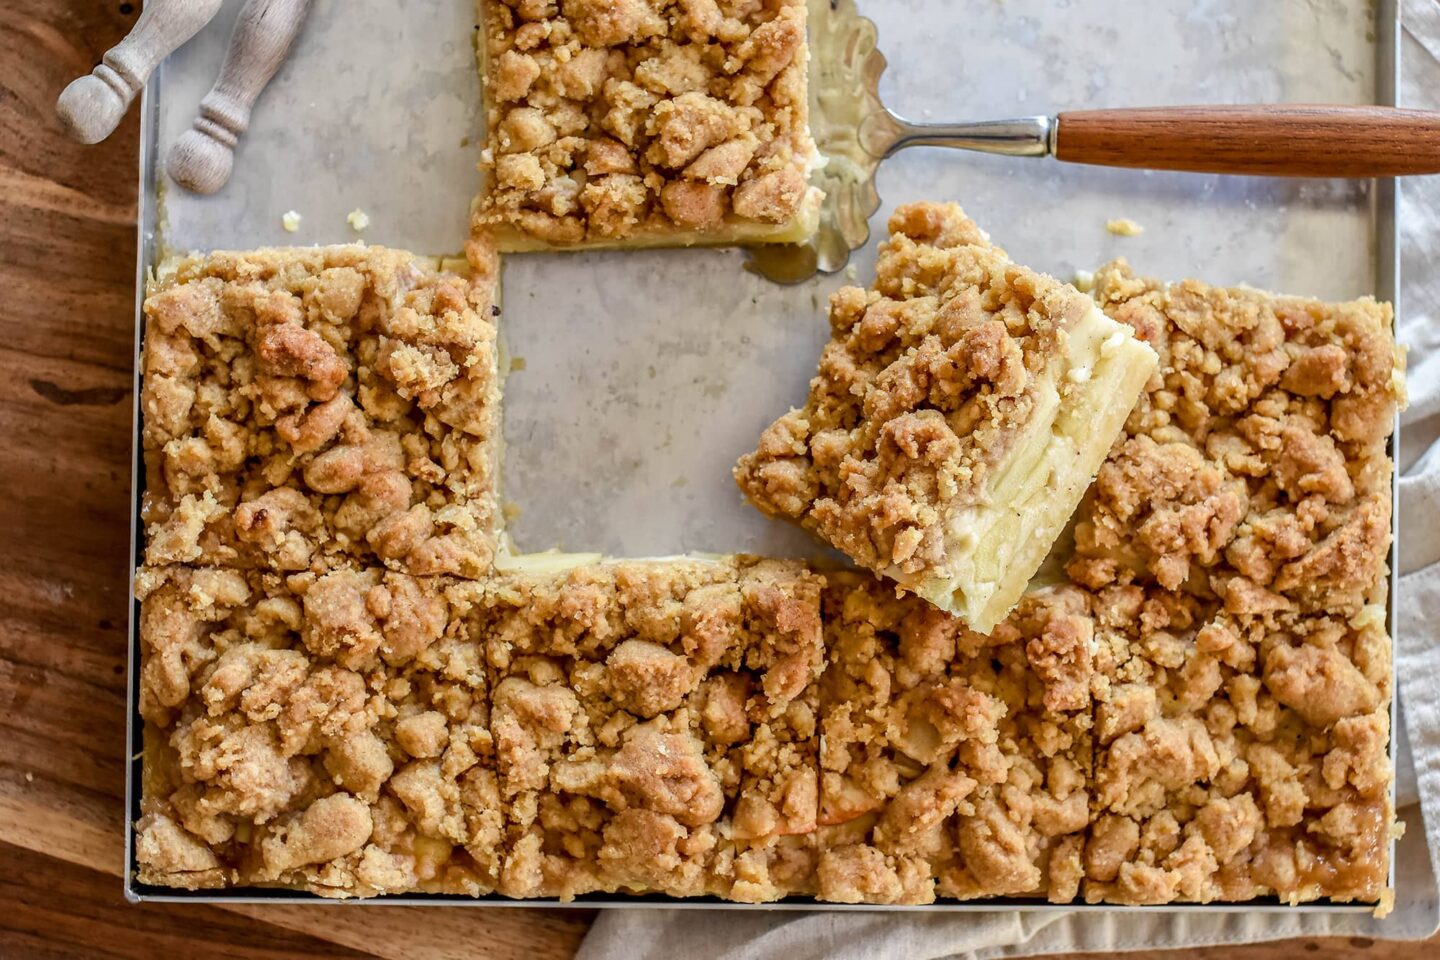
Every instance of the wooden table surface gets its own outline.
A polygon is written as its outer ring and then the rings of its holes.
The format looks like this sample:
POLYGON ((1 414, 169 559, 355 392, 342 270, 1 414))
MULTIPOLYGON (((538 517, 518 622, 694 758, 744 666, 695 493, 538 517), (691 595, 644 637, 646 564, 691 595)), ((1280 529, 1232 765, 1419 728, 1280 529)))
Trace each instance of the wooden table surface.
MULTIPOLYGON (((267 958, 302 956, 436 960, 465 957, 547 960, 572 956, 594 914, 578 911, 501 909, 481 911, 405 908, 346 910, 304 907, 126 905, 121 896, 125 701, 125 639, 138 124, 134 113, 105 144, 86 148, 65 140, 52 116, 54 98, 70 79, 88 71, 133 23, 139 3, 5 0, 0 11, 0 599, 0 958, 160 957, 267 958)), ((1419 958, 1440 947, 1439 938, 1428 945, 1377 945, 1365 940, 1321 940, 1193 953, 1214 960, 1266 960, 1304 953, 1313 956, 1419 958)))

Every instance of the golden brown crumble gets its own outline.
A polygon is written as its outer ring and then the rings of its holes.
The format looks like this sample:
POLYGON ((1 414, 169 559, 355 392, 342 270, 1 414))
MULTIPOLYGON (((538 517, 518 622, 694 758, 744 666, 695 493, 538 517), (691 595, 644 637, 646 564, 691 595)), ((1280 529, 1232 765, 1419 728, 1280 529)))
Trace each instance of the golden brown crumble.
POLYGON ((487 182, 473 213, 473 231, 497 233, 503 249, 664 241, 666 235, 680 233, 721 242, 782 232, 815 204, 806 184, 815 149, 808 130, 806 0, 479 0, 483 34, 479 39, 489 134, 481 165, 487 182))
POLYGON ((1233 615, 1216 602, 1154 586, 1052 587, 1030 595, 992 636, 861 574, 832 574, 830 586, 795 564, 742 560, 615 563, 465 582, 373 570, 298 574, 174 567, 139 573, 146 761, 136 847, 141 882, 190 888, 274 884, 340 897, 416 891, 565 898, 591 892, 654 892, 758 902, 802 894, 833 902, 906 903, 1007 896, 1122 903, 1319 898, 1384 902, 1393 815, 1389 805, 1390 645, 1378 606, 1350 618, 1296 613, 1233 615))
POLYGON ((1089 902, 1146 903, 1241 901, 1272 894, 1291 904, 1323 898, 1385 903, 1393 819, 1389 796, 1392 772, 1388 756, 1392 656, 1381 607, 1367 606, 1351 617, 1281 611, 1234 615, 1218 604, 1155 587, 1108 586, 1095 597, 1098 644, 1096 683, 1094 817, 1086 843, 1084 895, 1089 902))
MULTIPOLYGON (((798 565, 773 561, 724 563, 683 561, 582 567, 558 576, 505 576, 487 587, 488 603, 477 619, 494 685, 493 725, 506 833, 501 892, 514 897, 570 897, 588 892, 649 891, 687 897, 707 893, 743 900, 771 900, 796 891, 777 886, 769 865, 782 838, 814 831, 817 801, 815 684, 823 665, 819 612, 821 579, 798 565)), ((809 873, 804 862, 790 872, 809 873)))
POLYGON ((1069 567, 1072 578, 1096 590, 1112 583, 1155 583, 1169 590, 1189 589, 1218 594, 1234 615, 1286 611, 1354 613, 1368 603, 1382 602, 1391 522, 1391 462, 1386 448, 1403 395, 1403 358, 1393 340, 1391 307, 1368 299, 1335 305, 1241 289, 1214 288, 1192 281, 1169 286, 1136 278, 1122 260, 1098 272, 1096 295, 1109 315, 1132 326, 1161 356, 1161 366, 1127 424, 1127 439, 1102 468, 1077 534, 1077 557, 1069 567))
POLYGON ((822 683, 821 814, 818 898, 838 902, 927 903, 939 898, 968 899, 992 896, 1047 896, 1058 903, 1074 900, 1079 886, 1081 848, 1089 819, 1091 626, 1088 595, 1075 588, 1061 587, 1028 596, 1007 622, 987 637, 915 597, 896 599, 892 588, 867 578, 836 581, 825 593, 826 638, 830 663, 822 683))
MULTIPOLYGON (((1071 332, 1096 311, 1092 300, 1071 286, 1013 264, 956 205, 927 203, 901 207, 889 221, 890 238, 881 247, 874 290, 845 286, 830 299, 831 340, 825 347, 805 406, 780 418, 762 434, 757 450, 739 459, 734 476, 745 495, 767 514, 799 522, 861 565, 933 600, 926 584, 966 576, 971 551, 1009 558, 1028 531, 1009 520, 965 538, 963 518, 972 510, 1027 510, 1024 503, 1009 504, 996 488, 1013 461, 1032 459, 1034 423, 1055 416, 1048 403, 1063 411, 1090 378, 1091 367, 1067 369, 1071 332)), ((1096 445, 1091 469, 1070 489, 1056 478, 1039 485, 1054 497, 1070 497, 1062 513, 1072 513, 1106 448, 1096 445)), ((1041 564, 1047 542, 1020 577, 1028 577, 1041 564)), ((978 628, 987 629, 1004 617, 1001 609, 978 628)), ((1115 412, 1115 431, 1128 408, 1115 412)), ((1128 337, 1123 327, 1098 319, 1128 337)), ((1030 472, 1048 469, 1043 459, 1030 472)))
POLYGON ((821 579, 796 564, 740 560, 605 564, 558 573, 514 573, 479 582, 343 569, 322 574, 174 567, 140 570, 142 667, 139 686, 146 759, 136 845, 140 882, 189 888, 275 884, 338 897, 412 891, 569 897, 583 892, 649 890, 763 901, 803 890, 813 875, 813 851, 785 838, 813 833, 817 806, 817 679, 823 664, 819 612, 821 579))
POLYGON ((343 563, 386 566, 414 574, 483 574, 493 562, 497 523, 494 489, 499 397, 493 305, 493 259, 468 277, 439 272, 407 252, 353 245, 324 248, 225 252, 168 263, 147 289, 142 398, 147 563, 254 567, 286 572, 324 569, 343 563))
MULTIPOLYGON (((798 564, 740 559, 566 564, 522 559, 494 575, 490 459, 452 460, 445 451, 492 444, 499 410, 489 306, 494 250, 480 237, 470 247, 473 281, 429 272, 406 254, 362 248, 224 255, 190 263, 151 290, 144 369, 150 558, 174 562, 138 571, 144 764, 134 847, 140 883, 187 888, 279 886, 340 898, 412 892, 526 897, 648 892, 759 902, 804 895, 831 902, 912 903, 1006 895, 1128 904, 1323 899, 1389 903, 1391 652, 1383 611, 1391 468, 1385 447, 1402 389, 1387 307, 1365 301, 1337 306, 1189 283, 1163 288, 1115 264, 1098 274, 1100 303, 1156 349, 1163 361, 1081 509, 1070 583, 1032 593, 989 635, 863 574, 814 575, 798 564), (406 455, 403 477, 436 519, 425 550, 390 557, 380 543, 336 536, 359 493, 316 489, 310 477, 389 475, 392 460, 322 454, 388 432, 406 455), (273 491, 315 512, 317 521, 246 540, 238 514, 273 491), (461 507, 484 519, 485 541, 454 539, 461 507), (413 574, 477 570, 425 558, 480 556, 479 580, 413 574), (485 499, 440 504, 474 480, 485 499)), ((974 226, 940 207, 901 212, 936 251, 890 274, 896 289, 914 293, 974 226)), ((898 337, 934 309, 910 295, 878 336, 898 337)))
POLYGON ((502 823, 490 732, 488 686, 481 647, 469 636, 462 612, 472 601, 474 586, 380 570, 282 574, 253 570, 171 567, 142 569, 137 575, 142 653, 139 705, 146 724, 143 790, 135 843, 140 882, 189 888, 278 884, 338 898, 420 890, 481 895, 496 888, 502 823))

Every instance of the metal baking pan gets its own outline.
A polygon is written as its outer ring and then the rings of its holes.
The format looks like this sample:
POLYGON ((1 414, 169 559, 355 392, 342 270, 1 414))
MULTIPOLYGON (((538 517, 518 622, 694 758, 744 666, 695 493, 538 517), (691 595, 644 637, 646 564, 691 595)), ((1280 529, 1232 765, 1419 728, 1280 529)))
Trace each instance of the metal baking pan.
MULTIPOLYGON (((728 469, 776 413, 800 401, 825 335, 822 303, 846 278, 834 275, 783 288, 744 271, 741 251, 701 249, 515 256, 504 264, 505 340, 515 363, 506 386, 504 488, 517 500, 509 535, 525 551, 560 547, 636 557, 712 550, 810 558, 818 551, 808 537, 741 504, 728 469)), ((170 251, 354 241, 345 213, 362 207, 372 219, 364 240, 430 254, 456 253, 462 246, 483 121, 471 42, 472 0, 413 0, 402 15, 390 0, 318 0, 294 50, 257 109, 228 188, 212 198, 190 196, 164 182, 163 158, 215 76, 239 3, 229 0, 219 17, 153 76, 142 97, 131 555, 142 558, 139 358, 144 277, 170 251), (280 217, 292 207, 303 215, 298 233, 284 232, 280 217)), ((1270 101, 1395 104, 1399 67, 1398 0, 1339 3, 1163 0, 1137 17, 1129 0, 1092 0, 1063 6, 1040 0, 969 4, 962 24, 950 0, 864 0, 861 12, 876 21, 890 67, 881 86, 887 104, 915 119, 983 118, 1091 107, 1270 101), (953 23, 953 42, 934 42, 942 23, 953 23)), ((1238 283, 1338 300, 1369 294, 1400 304, 1397 209, 1394 181, 1287 181, 1069 167, 1052 162, 916 150, 887 161, 879 177, 881 224, 895 204, 922 199, 956 199, 1020 261, 1063 278, 1123 254, 1145 275, 1238 283), (1138 239, 1109 236, 1103 223, 1127 216, 1148 227, 1138 239)), ((338 902, 288 890, 176 891, 135 882, 133 838, 127 827, 125 895, 134 902, 338 902)), ((806 898, 764 908, 928 911, 1131 910, 1138 908, 1001 899, 911 907, 818 904, 806 898)), ((138 711, 138 603, 131 603, 127 821, 138 819, 142 741, 138 711)), ((1273 899, 1241 903, 1144 907, 1152 911, 1370 911, 1369 905, 1317 903, 1291 908, 1273 899)), ((709 899, 591 895, 574 906, 756 908, 709 899)), ((411 894, 360 903, 555 906, 556 902, 411 894)), ((874 268, 874 239, 852 262, 862 279, 874 268)), ((812 17, 826 16, 827 0, 812 0, 812 17)), ((1390 630, 1396 629, 1392 575, 1390 630)))

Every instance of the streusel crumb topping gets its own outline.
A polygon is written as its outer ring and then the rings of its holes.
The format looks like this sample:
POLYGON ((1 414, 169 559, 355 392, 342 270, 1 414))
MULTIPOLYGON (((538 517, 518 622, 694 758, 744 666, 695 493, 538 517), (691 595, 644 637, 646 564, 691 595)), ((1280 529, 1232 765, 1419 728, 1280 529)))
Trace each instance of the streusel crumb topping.
POLYGON ((1089 818, 1091 625, 1088 596, 1079 589, 1063 587, 1028 596, 1007 622, 987 637, 915 597, 896 599, 893 589, 869 579, 837 581, 826 593, 826 636, 830 663, 822 683, 821 816, 818 897, 837 902, 930 903, 936 898, 968 899, 990 896, 1046 896, 1061 903, 1072 900, 1078 892, 1081 850, 1089 818))
MULTIPOLYGON (((1388 307, 1366 300, 1336 305, 1241 290, 1137 280, 1121 262, 1098 274, 1098 302, 1162 359, 1079 511, 1068 582, 1031 592, 988 634, 866 573, 815 574, 802 564, 744 558, 596 562, 555 556, 509 557, 496 569, 492 454, 499 422, 493 317, 494 246, 472 237, 469 278, 437 272, 405 253, 359 247, 215 255, 174 266, 148 291, 143 394, 148 565, 137 572, 144 763, 134 847, 139 882, 176 888, 283 887, 339 898, 411 892, 551 898, 645 892, 763 902, 802 896, 830 902, 904 904, 998 896, 1127 904, 1324 899, 1390 905, 1392 652, 1384 611, 1392 465, 1386 448, 1404 385, 1388 307)), ((894 563, 908 536, 919 554, 940 504, 980 498, 1009 417, 1021 416, 1044 345, 1080 306, 1056 283, 1013 267, 956 208, 922 204, 897 213, 875 291, 841 290, 832 310, 835 333, 806 410, 781 419, 736 474, 756 502, 834 537, 874 512, 846 547, 894 563), (929 415, 935 447, 899 447, 929 415)))
POLYGON ((786 838, 813 833, 817 809, 818 677, 821 670, 820 578, 791 563, 738 560, 590 565, 559 573, 511 573, 484 582, 418 577, 382 570, 337 570, 322 574, 174 567, 140 570, 141 712, 146 722, 146 766, 136 846, 141 882, 189 888, 277 884, 331 896, 366 896, 405 891, 569 897, 591 891, 653 890, 767 901, 803 889, 813 875, 813 851, 786 838))
POLYGON ((502 822, 490 735, 488 686, 482 651, 459 614, 471 603, 471 587, 378 570, 283 575, 270 572, 174 567, 139 571, 136 588, 142 602, 140 709, 146 721, 144 787, 135 844, 142 882, 189 888, 279 884, 329 896, 366 896, 406 890, 482 894, 492 891, 499 877, 502 822))
POLYGON ((676 563, 618 563, 547 577, 505 576, 487 588, 487 603, 476 619, 493 680, 493 724, 501 794, 505 808, 506 850, 500 890, 513 897, 571 896, 594 891, 656 891, 684 897, 708 893, 744 900, 767 900, 786 895, 767 874, 780 838, 813 832, 817 806, 815 683, 823 666, 819 612, 821 580, 797 565, 772 561, 723 563, 681 561, 676 563), (751 861, 767 871, 758 878, 744 872, 751 861))
POLYGON ((1186 282, 1170 286, 1135 278, 1123 260, 1098 272, 1096 296, 1109 315, 1132 326, 1161 356, 1161 367, 1127 423, 1127 438, 1102 468, 1077 535, 1077 558, 1069 565, 1072 578, 1092 588, 1131 581, 1218 594, 1232 614, 1257 614, 1298 610, 1352 615, 1367 603, 1382 602, 1390 540, 1392 464, 1386 449, 1403 396, 1403 356, 1393 342, 1391 307, 1368 299, 1338 304, 1186 282))
POLYGON ((1094 816, 1085 848, 1085 898, 1091 902, 1144 903, 1231 901, 1274 895, 1291 904, 1320 898, 1385 903, 1393 819, 1388 792, 1393 775, 1388 758, 1391 656, 1382 607, 1366 607, 1351 617, 1288 611, 1238 615, 1188 595, 1132 585, 1106 587, 1095 599, 1098 639, 1094 816))
MULTIPOLYGON (((1073 287, 1015 264, 954 203, 901 206, 889 221, 890 238, 881 245, 875 288, 843 287, 830 300, 831 341, 825 346, 804 407, 787 413, 763 432, 756 451, 741 458, 733 472, 741 489, 763 512, 803 524, 856 562, 949 609, 959 609, 933 597, 935 582, 978 596, 1006 580, 1004 567, 1025 548, 1025 517, 1043 514, 1047 495, 1073 510, 1104 454, 1109 438, 1096 445, 1083 435, 1103 430, 1103 407, 1071 438, 1065 424, 1077 416, 1109 348, 1109 332, 1141 354, 1136 363, 1155 361, 1127 329, 1102 317, 1091 299, 1073 287), (1082 338, 1076 329, 1084 322, 1100 325, 1082 338), (1090 456, 1088 472, 1076 467, 1090 456)), ((1107 397, 1115 432, 1130 407, 1131 395, 1107 397)), ((1064 515, 1033 536, 1058 536, 1064 515)), ((1048 542, 1035 552, 1025 578, 1042 562, 1048 542)), ((1005 616, 1002 608, 977 627, 988 629, 1005 616)), ((1138 390, 1148 368, 1141 366, 1131 385, 1138 390)))
POLYGON ((547 245, 604 244, 677 232, 722 235, 736 221, 776 226, 794 221, 806 200, 809 168, 816 151, 807 128, 806 0, 481 0, 488 137, 481 165, 488 181, 473 213, 475 230, 510 230, 547 245))
POLYGON ((339 563, 383 565, 415 574, 483 574, 493 561, 497 520, 494 492, 499 400, 492 271, 463 276, 438 271, 407 252, 356 246, 215 254, 166 264, 147 290, 142 396, 147 562, 260 567, 283 572, 324 569, 339 563))

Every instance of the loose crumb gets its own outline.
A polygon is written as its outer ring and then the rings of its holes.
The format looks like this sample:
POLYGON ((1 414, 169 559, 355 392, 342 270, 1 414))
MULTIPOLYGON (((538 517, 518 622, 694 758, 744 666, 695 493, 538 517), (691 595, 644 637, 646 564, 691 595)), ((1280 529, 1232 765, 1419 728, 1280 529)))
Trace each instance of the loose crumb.
POLYGON ((363 232, 370 224, 370 218, 366 212, 359 208, 356 208, 347 215, 347 222, 354 231, 359 232, 363 232))
POLYGON ((282 214, 281 221, 283 229, 288 232, 293 233, 298 232, 302 218, 300 214, 292 209, 282 214))
POLYGON ((1144 226, 1131 219, 1127 218, 1107 219, 1106 228, 1113 235, 1128 237, 1140 236, 1144 231, 1144 226))
POLYGON ((1082 292, 1087 293, 1092 292, 1095 286, 1095 276, 1093 272, 1085 270, 1077 270, 1074 275, 1072 282, 1075 287, 1082 292))
POLYGON ((527 366, 527 362, 525 358, 516 356, 511 358, 509 368, 510 372, 517 372, 524 371, 527 366))

